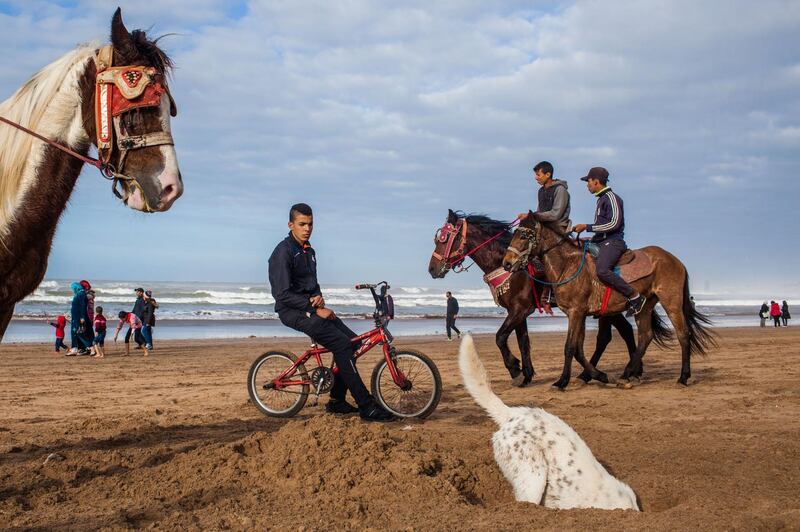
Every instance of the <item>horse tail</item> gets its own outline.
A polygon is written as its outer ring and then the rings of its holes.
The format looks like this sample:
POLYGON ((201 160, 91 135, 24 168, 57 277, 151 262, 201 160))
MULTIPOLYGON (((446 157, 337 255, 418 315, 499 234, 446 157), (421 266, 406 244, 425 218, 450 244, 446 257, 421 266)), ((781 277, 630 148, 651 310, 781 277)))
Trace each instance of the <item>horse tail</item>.
POLYGON ((465 386, 477 404, 483 408, 498 424, 503 424, 510 416, 510 408, 492 391, 487 373, 479 357, 471 335, 466 334, 461 342, 459 357, 459 366, 465 386))
POLYGON ((690 355, 696 353, 704 356, 709 348, 717 346, 716 336, 710 328, 712 322, 709 317, 695 309, 690 301, 689 280, 688 272, 686 271, 684 285, 683 304, 683 312, 688 330, 689 338, 689 351, 690 355))
POLYGON ((657 345, 663 348, 667 348, 674 336, 672 331, 666 324, 663 318, 659 315, 654 308, 651 314, 651 328, 653 335, 653 339, 657 345))

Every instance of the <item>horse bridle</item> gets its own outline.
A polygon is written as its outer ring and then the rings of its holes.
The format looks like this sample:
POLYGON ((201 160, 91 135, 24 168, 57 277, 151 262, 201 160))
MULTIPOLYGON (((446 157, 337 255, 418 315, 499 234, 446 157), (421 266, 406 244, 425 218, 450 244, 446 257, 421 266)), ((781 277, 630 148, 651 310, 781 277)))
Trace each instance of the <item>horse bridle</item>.
POLYGON ((154 67, 136 66, 113 66, 113 45, 107 45, 99 50, 95 57, 96 71, 95 104, 96 138, 99 160, 102 164, 101 173, 113 181, 112 190, 116 197, 122 199, 122 195, 116 188, 121 181, 127 188, 137 187, 140 191, 146 212, 153 212, 142 187, 136 178, 123 174, 128 153, 133 150, 160 145, 175 145, 171 133, 166 131, 160 131, 136 135, 128 134, 127 128, 121 126, 121 119, 124 113, 135 109, 160 107, 162 95, 166 93, 170 102, 170 115, 176 116, 175 103, 166 85, 161 82, 159 72, 154 67), (116 167, 110 163, 115 145, 119 152, 119 161, 116 167))
POLYGON ((432 256, 438 260, 443 262, 442 273, 446 272, 453 266, 463 261, 466 257, 464 250, 466 245, 467 239, 468 224, 465 218, 460 218, 455 225, 447 221, 444 226, 437 231, 434 238, 435 244, 444 243, 445 245, 444 253, 439 255, 434 248, 432 256), (461 236, 461 241, 458 247, 454 253, 452 251, 456 237, 459 233, 461 236))
POLYGON ((95 104, 96 138, 99 158, 95 158, 81 154, 64 145, 4 117, 0 117, 0 121, 30 135, 55 148, 97 168, 103 177, 113 182, 111 191, 122 200, 122 195, 116 188, 121 181, 128 187, 137 187, 140 191, 146 212, 154 212, 149 203, 140 183, 133 177, 123 174, 128 151, 159 145, 174 145, 171 133, 163 131, 148 133, 141 135, 129 135, 120 124, 120 117, 127 111, 139 108, 160 107, 162 94, 166 93, 169 99, 171 117, 177 114, 174 100, 167 86, 158 79, 161 75, 154 67, 134 66, 113 67, 113 46, 109 45, 99 49, 94 58, 97 72, 95 84, 95 104), (110 163, 114 145, 114 137, 120 153, 119 169, 110 163))
MULTIPOLYGON (((522 227, 517 227, 515 234, 519 234, 521 239, 527 241, 527 246, 521 251, 511 244, 506 250, 516 255, 515 263, 524 264, 530 261, 533 250, 538 243, 536 230, 532 228, 522 227)), ((556 243, 542 251, 537 255, 542 258, 546 253, 557 247, 569 238, 569 234, 565 233, 561 237, 556 243)))

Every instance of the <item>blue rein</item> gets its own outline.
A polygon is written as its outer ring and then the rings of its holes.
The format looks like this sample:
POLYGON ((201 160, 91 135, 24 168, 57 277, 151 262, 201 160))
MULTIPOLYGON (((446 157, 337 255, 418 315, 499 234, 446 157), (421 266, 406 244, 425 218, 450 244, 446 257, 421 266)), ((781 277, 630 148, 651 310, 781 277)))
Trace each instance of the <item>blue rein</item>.
POLYGON ((589 241, 585 241, 583 246, 583 250, 580 264, 578 270, 571 276, 567 279, 563 281, 557 282, 548 282, 537 278, 530 274, 527 269, 525 270, 527 275, 533 280, 544 285, 556 287, 566 284, 574 280, 581 272, 584 266, 586 257, 588 250, 589 241))

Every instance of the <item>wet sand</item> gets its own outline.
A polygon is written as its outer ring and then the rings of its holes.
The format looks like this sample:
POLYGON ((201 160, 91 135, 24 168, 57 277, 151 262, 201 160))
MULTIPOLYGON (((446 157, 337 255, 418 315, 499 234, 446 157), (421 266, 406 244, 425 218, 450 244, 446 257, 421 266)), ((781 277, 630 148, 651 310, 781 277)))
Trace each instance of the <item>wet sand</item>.
MULTIPOLYGON (((375 425, 323 414, 322 406, 307 406, 294 420, 267 419, 248 403, 245 381, 250 364, 263 350, 281 348, 301 352, 307 343, 297 339, 179 341, 161 342, 150 358, 119 356, 120 350, 109 346, 106 360, 54 356, 48 343, 0 346, 0 528, 84 529, 420 529, 744 529, 751 530, 800 529, 800 328, 719 329, 720 346, 707 357, 693 359, 693 383, 688 389, 676 385, 681 363, 678 350, 652 347, 645 360, 645 380, 634 389, 572 383, 565 393, 550 389, 562 366, 563 333, 531 334, 537 378, 527 389, 512 388, 491 335, 478 337, 477 345, 499 395, 509 404, 538 405, 563 418, 584 438, 598 458, 639 494, 644 512, 587 510, 556 511, 516 501, 494 462, 490 441, 495 426, 464 392, 455 362, 458 343, 430 337, 398 339, 397 345, 419 349, 434 358, 444 379, 444 394, 438 410, 428 420, 375 425)), ((628 359, 616 337, 600 367, 617 376, 628 359)), ((372 353, 358 365, 366 378, 378 358, 372 353)), ((587 351, 594 341, 594 333, 587 334, 587 351)))

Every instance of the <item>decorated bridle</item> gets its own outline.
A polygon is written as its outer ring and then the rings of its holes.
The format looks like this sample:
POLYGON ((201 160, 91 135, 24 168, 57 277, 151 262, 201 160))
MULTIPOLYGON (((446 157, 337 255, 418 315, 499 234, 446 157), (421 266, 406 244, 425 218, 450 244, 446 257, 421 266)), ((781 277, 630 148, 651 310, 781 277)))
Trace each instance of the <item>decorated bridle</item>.
MULTIPOLYGON (((463 268, 463 261, 477 251, 491 242, 502 236, 507 231, 502 231, 485 240, 465 253, 464 251, 467 241, 468 224, 466 218, 459 218, 455 226, 447 221, 444 226, 437 230, 434 239, 434 244, 445 243, 445 247, 444 254, 438 254, 434 248, 432 257, 443 262, 441 270, 443 274, 452 268, 457 273, 467 270, 472 264, 463 268), (453 254, 452 249, 455 242, 456 235, 461 234, 461 241, 457 249, 453 254)), ((509 228, 516 226, 520 220, 516 220, 506 227, 509 228)))
POLYGON ((130 136, 119 120, 124 113, 139 108, 160 107, 162 94, 166 93, 170 101, 170 115, 176 116, 175 103, 167 87, 160 80, 161 75, 154 67, 136 66, 113 67, 113 46, 109 45, 100 49, 94 58, 97 72, 95 91, 95 104, 96 138, 99 158, 95 158, 81 154, 60 143, 46 137, 4 117, 0 117, 0 121, 28 134, 82 161, 98 168, 104 178, 112 181, 112 192, 122 200, 122 195, 117 189, 117 183, 124 182, 126 187, 137 187, 140 191, 146 212, 153 212, 142 187, 136 179, 123 173, 128 151, 142 148, 161 145, 175 145, 169 132, 162 131, 130 136), (120 151, 119 169, 110 163, 115 144, 120 151))
POLYGON ((124 182, 127 187, 135 187, 139 189, 147 212, 153 212, 142 187, 136 178, 123 174, 128 153, 132 150, 161 145, 175 145, 170 132, 160 131, 131 136, 121 122, 121 118, 124 113, 137 109, 153 107, 160 107, 162 95, 166 93, 170 100, 170 112, 173 117, 176 113, 174 101, 168 89, 161 81, 159 72, 154 67, 140 66, 113 66, 113 45, 107 45, 99 50, 94 59, 97 71, 95 93, 96 140, 102 173, 113 180, 112 191, 121 200, 123 195, 117 190, 117 183, 124 182), (115 144, 120 153, 118 167, 114 167, 110 162, 115 144))
POLYGON ((448 269, 454 265, 463 261, 466 256, 463 252, 466 245, 468 226, 466 219, 460 217, 455 226, 448 222, 435 233, 434 243, 445 243, 444 255, 437 253, 435 249, 432 255, 436 259, 444 262, 448 269), (452 252, 456 237, 459 233, 461 236, 461 241, 455 253, 452 252))
MULTIPOLYGON (((517 256, 515 262, 522 264, 529 264, 532 258, 531 255, 538 242, 536 229, 524 227, 518 227, 515 233, 519 235, 521 239, 527 242, 527 246, 521 251, 510 245, 507 250, 517 256)), ((583 244, 583 251, 581 261, 578 270, 572 276, 565 280, 556 282, 550 282, 542 279, 536 278, 532 272, 528 270, 528 274, 531 279, 542 284, 550 286, 560 286, 568 283, 575 279, 579 275, 583 268, 588 248, 588 242, 583 244)), ((538 257, 542 257, 550 251, 567 241, 569 237, 569 232, 561 235, 558 241, 537 254, 538 257)), ((581 246, 579 238, 576 238, 576 245, 581 246)))

